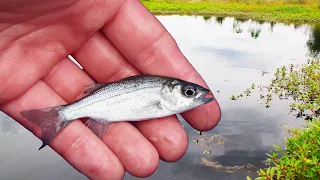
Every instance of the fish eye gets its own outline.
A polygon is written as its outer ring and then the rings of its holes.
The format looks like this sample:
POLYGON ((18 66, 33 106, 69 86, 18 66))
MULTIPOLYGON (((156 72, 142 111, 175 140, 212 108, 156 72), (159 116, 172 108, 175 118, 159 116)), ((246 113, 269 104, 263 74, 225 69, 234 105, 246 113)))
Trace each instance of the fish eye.
POLYGON ((193 96, 196 94, 196 88, 195 87, 191 85, 186 85, 188 86, 184 86, 183 89, 183 94, 188 97, 193 96))

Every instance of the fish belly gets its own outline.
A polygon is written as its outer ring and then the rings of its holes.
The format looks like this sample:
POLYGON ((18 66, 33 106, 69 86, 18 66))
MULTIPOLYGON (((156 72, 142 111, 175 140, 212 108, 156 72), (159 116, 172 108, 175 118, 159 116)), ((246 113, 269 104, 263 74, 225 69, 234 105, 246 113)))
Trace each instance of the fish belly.
POLYGON ((87 100, 77 104, 72 105, 66 109, 62 112, 65 118, 70 120, 84 117, 88 117, 103 121, 103 120, 111 122, 124 121, 137 121, 156 118, 167 116, 175 114, 165 107, 165 104, 161 98, 159 94, 159 90, 155 88, 149 88, 147 89, 139 90, 121 94, 116 96, 105 98, 103 96, 99 98, 100 97, 91 98, 91 100, 87 100))

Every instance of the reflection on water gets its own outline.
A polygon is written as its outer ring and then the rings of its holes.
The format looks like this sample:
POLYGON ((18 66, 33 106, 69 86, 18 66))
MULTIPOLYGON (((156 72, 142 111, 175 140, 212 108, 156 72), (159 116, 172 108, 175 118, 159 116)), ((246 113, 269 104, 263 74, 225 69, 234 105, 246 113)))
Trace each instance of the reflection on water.
POLYGON ((0 179, 7 180, 39 180, 76 179, 86 179, 83 175, 79 173, 59 156, 59 155, 49 148, 46 148, 40 151, 38 149, 39 141, 34 135, 12 119, 9 118, 2 113, 0 113, 0 140, 1 144, 0 153, 0 179))
MULTIPOLYGON (((320 25, 289 25, 273 23, 257 22, 245 18, 205 17, 179 16, 158 16, 159 19, 176 40, 181 50, 184 54, 204 78, 218 100, 222 110, 222 119, 217 127, 201 136, 193 129, 179 116, 189 136, 189 147, 185 156, 176 163, 160 163, 159 168, 149 179, 190 179, 194 180, 201 179, 218 179, 222 180, 243 179, 248 175, 254 177, 257 169, 265 166, 263 162, 266 158, 266 153, 270 152, 273 144, 282 144, 285 133, 281 127, 281 123, 287 126, 300 127, 304 122, 287 114, 289 108, 287 103, 275 100, 269 109, 265 109, 263 104, 252 93, 252 97, 238 101, 231 101, 230 96, 243 90, 250 86, 252 82, 258 83, 266 83, 272 77, 272 73, 262 73, 266 72, 273 72, 277 67, 291 63, 297 63, 304 62, 308 55, 318 55, 320 51, 320 25), (231 167, 243 167, 230 172, 223 171, 231 167), (249 164, 256 168, 244 168, 249 164), (206 158, 207 165, 203 163, 203 158, 206 158), (212 137, 218 138, 212 141, 212 137)), ((1 143, 0 154, 0 179, 32 179, 36 180, 49 179, 87 179, 69 165, 58 155, 48 148, 38 151, 39 140, 13 120, 0 114, 0 139, 1 143)), ((126 173, 125 179, 130 180, 135 178, 126 173)))
POLYGON ((308 49, 309 47, 310 55, 314 57, 318 57, 320 52, 320 24, 316 24, 318 25, 313 25, 311 29, 310 37, 307 43, 308 49))
MULTIPOLYGON (((310 35, 309 39, 306 43, 308 47, 310 52, 309 52, 311 56, 316 57, 319 55, 320 49, 320 24, 315 24, 310 26, 310 35)), ((241 25, 251 20, 247 18, 233 18, 233 31, 236 33, 250 32, 252 38, 256 39, 258 38, 260 33, 261 33, 261 28, 258 26, 255 28, 250 28, 246 31, 245 32, 241 25)), ((209 21, 213 19, 215 19, 215 23, 222 25, 223 25, 223 23, 226 18, 224 17, 219 17, 203 16, 203 19, 208 22, 209 21)), ((274 22, 270 22, 272 23, 267 23, 270 27, 270 32, 273 32, 273 29, 276 23, 274 22)), ((262 25, 266 23, 266 22, 261 20, 259 21, 253 21, 256 25, 262 25)), ((296 29, 297 29, 303 26, 305 26, 301 24, 295 24, 292 26, 296 29)))
POLYGON ((222 25, 225 18, 226 17, 216 17, 216 22, 221 25, 222 25))
POLYGON ((261 31, 261 29, 252 29, 254 28, 250 29, 251 35, 252 38, 257 39, 258 38, 261 31))
POLYGON ((207 21, 211 19, 211 16, 203 16, 203 18, 206 22, 207 21))

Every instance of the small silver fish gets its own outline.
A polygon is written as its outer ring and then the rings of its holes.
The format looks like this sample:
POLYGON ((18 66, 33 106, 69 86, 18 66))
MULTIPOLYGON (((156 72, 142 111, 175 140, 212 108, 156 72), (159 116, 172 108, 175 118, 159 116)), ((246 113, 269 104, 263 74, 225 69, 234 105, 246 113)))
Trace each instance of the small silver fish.
POLYGON ((70 123, 74 120, 80 118, 89 118, 86 124, 99 138, 104 134, 109 124, 113 122, 126 121, 139 121, 163 117, 181 113, 205 104, 210 102, 214 99, 210 90, 196 84, 172 77, 149 75, 136 75, 113 82, 92 84, 87 86, 88 87, 83 93, 85 96, 69 104, 53 107, 41 109, 33 109, 20 112, 24 117, 33 123, 41 127, 42 132, 41 139, 43 143, 39 150, 47 145, 70 123))

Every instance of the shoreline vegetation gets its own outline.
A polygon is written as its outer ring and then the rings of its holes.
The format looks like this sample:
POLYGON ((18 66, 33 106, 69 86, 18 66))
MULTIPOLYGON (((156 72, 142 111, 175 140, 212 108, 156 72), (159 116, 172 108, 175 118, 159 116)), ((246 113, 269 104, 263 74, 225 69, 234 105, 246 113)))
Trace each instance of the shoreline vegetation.
MULTIPOLYGON (((266 109, 270 107, 270 102, 274 100, 277 96, 281 100, 288 100, 292 102, 289 104, 290 113, 298 119, 302 119, 306 121, 306 127, 300 129, 294 128, 290 128, 290 130, 292 137, 287 137, 284 143, 285 148, 281 149, 278 145, 274 145, 275 149, 272 153, 268 154, 267 162, 269 163, 269 168, 258 170, 258 177, 254 180, 289 179, 317 179, 320 175, 320 95, 319 91, 320 87, 320 58, 311 58, 305 64, 297 65, 291 64, 277 68, 270 83, 266 86, 258 86, 258 89, 253 83, 252 86, 239 95, 232 95, 231 100, 235 100, 245 98, 251 96, 251 92, 255 90, 259 90, 260 98, 266 105, 266 109)), ((251 178, 247 176, 247 180, 251 180, 251 178)))
POLYGON ((288 23, 320 23, 320 0, 272 0, 274 1, 266 0, 141 0, 142 3, 148 8, 150 12, 156 15, 191 15, 214 16, 226 17, 247 18, 258 21, 288 23))

